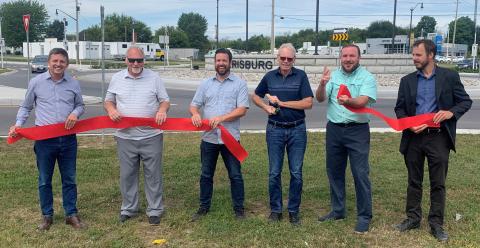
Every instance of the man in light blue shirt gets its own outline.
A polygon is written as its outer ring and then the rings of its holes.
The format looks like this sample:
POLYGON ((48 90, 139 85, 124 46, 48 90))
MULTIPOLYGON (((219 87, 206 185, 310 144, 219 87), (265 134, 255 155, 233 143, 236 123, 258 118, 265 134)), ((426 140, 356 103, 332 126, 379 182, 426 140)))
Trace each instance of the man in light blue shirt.
POLYGON ((319 221, 323 221, 344 219, 346 215, 345 174, 348 158, 355 184, 357 208, 357 223, 355 229, 355 233, 364 233, 368 232, 372 214, 372 200, 371 185, 369 177, 369 164, 368 160, 370 143, 369 115, 353 113, 343 106, 358 108, 368 107, 376 101, 376 81, 373 75, 360 65, 360 49, 355 45, 347 45, 341 49, 341 68, 334 71, 330 77, 330 71, 326 67, 315 96, 320 103, 327 99, 328 105, 327 109, 326 148, 326 164, 330 187, 332 210, 324 216, 320 217, 319 221), (351 98, 345 95, 337 96, 341 84, 346 84, 351 94, 351 98))
POLYGON ((194 126, 200 127, 202 118, 200 112, 200 108, 203 108, 203 117, 209 120, 209 124, 212 130, 204 133, 202 138, 201 147, 201 165, 202 163, 200 182, 200 207, 196 213, 192 216, 192 221, 195 221, 209 212, 213 190, 213 179, 219 152, 222 157, 230 178, 233 207, 237 219, 241 219, 245 218, 244 207, 244 185, 240 163, 226 147, 220 137, 220 131, 217 127, 220 123, 231 133, 236 140, 240 141, 240 118, 245 115, 249 107, 248 96, 248 90, 246 82, 230 72, 232 60, 232 55, 230 51, 222 48, 217 50, 215 54, 215 64, 216 76, 209 78, 202 82, 197 90, 190 106, 191 119, 194 126))
MULTIPOLYGON (((25 99, 20 106, 17 116, 15 125, 10 128, 9 135, 13 137, 17 135, 15 129, 22 126, 26 121, 31 111, 35 106, 35 125, 40 126, 65 122, 65 129, 73 128, 78 119, 84 112, 84 105, 81 93, 79 82, 65 72, 69 63, 68 54, 63 48, 55 48, 50 51, 48 58, 48 71, 41 74, 30 80, 26 94, 25 99)), ((77 137, 73 134, 50 139, 35 141, 34 150, 36 155, 39 174, 38 183, 40 203, 43 218, 38 230, 47 231, 53 223, 53 195, 51 182, 57 160, 62 180, 63 207, 65 212, 65 222, 76 229, 86 227, 77 215, 78 211, 76 207, 77 197, 76 173, 77 137)))

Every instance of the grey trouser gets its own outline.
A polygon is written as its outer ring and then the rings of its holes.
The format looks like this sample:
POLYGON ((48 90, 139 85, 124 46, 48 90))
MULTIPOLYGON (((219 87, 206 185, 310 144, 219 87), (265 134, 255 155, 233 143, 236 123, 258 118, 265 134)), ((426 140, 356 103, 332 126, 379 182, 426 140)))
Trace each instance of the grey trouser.
POLYGON ((140 161, 143 161, 144 177, 144 188, 148 205, 146 212, 148 216, 160 216, 164 211, 163 200, 162 159, 163 143, 163 133, 153 137, 141 140, 129 140, 116 137, 117 145, 117 149, 120 166, 120 187, 122 198, 121 215, 135 215, 138 211, 138 205, 139 199, 138 195, 139 175, 140 161))

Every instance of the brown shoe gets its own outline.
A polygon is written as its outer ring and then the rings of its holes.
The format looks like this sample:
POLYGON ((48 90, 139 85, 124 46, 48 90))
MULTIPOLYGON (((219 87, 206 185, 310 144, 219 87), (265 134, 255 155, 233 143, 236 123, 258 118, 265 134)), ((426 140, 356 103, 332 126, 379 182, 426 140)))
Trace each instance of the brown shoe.
POLYGON ((65 222, 67 225, 71 225, 73 228, 78 229, 82 229, 86 227, 86 224, 83 223, 77 215, 73 215, 75 216, 66 217, 65 222))
POLYGON ((49 216, 44 216, 41 223, 39 224, 37 228, 41 231, 45 231, 49 230, 50 227, 53 223, 53 217, 49 216))

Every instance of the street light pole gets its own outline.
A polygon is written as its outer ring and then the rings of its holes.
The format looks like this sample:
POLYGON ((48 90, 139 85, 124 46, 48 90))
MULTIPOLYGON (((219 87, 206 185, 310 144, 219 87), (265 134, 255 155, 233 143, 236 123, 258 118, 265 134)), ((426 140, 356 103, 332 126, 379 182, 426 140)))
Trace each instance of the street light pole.
POLYGON ((456 12, 454 24, 453 38, 452 42, 453 44, 453 48, 455 56, 456 56, 456 52, 458 51, 455 50, 455 46, 456 30, 457 23, 458 11, 458 5, 459 1, 457 0, 456 3, 456 12))
POLYGON ((315 41, 315 50, 314 55, 318 55, 318 45, 319 41, 318 32, 319 13, 319 0, 317 0, 316 3, 316 29, 315 38, 316 36, 315 41))
POLYGON ((410 8, 410 12, 411 12, 410 16, 410 20, 409 35, 410 35, 408 41, 408 50, 410 53, 411 42, 413 38, 412 29, 412 22, 413 12, 415 9, 419 4, 421 5, 421 9, 423 9, 423 2, 419 3, 417 3, 414 7, 410 8))
POLYGON ((473 66, 472 64, 473 69, 476 69, 476 61, 478 45, 477 44, 477 12, 478 0, 475 0, 474 20, 474 30, 475 28, 474 35, 474 43, 475 49, 472 49, 472 52, 475 52, 471 55, 473 56, 473 66))
POLYGON ((2 18, 4 18, 0 16, 0 44, 1 42, 0 47, 1 64, 1 67, 3 70, 4 66, 3 54, 4 52, 4 45, 5 45, 3 41, 2 31, 1 27, 2 23, 2 18))
POLYGON ((78 19, 80 8, 78 4, 78 0, 75 1, 76 11, 76 62, 77 66, 79 63, 81 64, 79 57, 79 24, 78 19))
POLYGON ((248 55, 248 0, 246 0, 246 37, 245 50, 248 55))
POLYGON ((219 0, 217 0, 217 12, 216 27, 216 47, 218 50, 219 44, 219 0))

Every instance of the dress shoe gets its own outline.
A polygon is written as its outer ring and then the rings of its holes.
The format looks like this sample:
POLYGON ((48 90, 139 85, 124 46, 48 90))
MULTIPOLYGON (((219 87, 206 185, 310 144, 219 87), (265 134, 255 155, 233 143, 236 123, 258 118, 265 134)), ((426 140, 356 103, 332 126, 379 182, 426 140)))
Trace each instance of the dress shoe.
POLYGON ((431 226, 431 230, 430 233, 439 241, 447 241, 448 239, 448 235, 443 229, 441 226, 431 226))
POLYGON ((322 216, 318 218, 318 221, 322 222, 334 220, 342 220, 346 218, 343 216, 334 216, 336 215, 332 212, 331 212, 326 215, 322 216))
POLYGON ((294 226, 300 226, 300 220, 299 213, 297 212, 289 212, 289 222, 294 226))
POLYGON ((47 231, 53 223, 53 217, 49 216, 43 216, 42 222, 37 226, 38 230, 43 231, 47 231))
POLYGON ((132 218, 132 216, 126 215, 125 214, 121 214, 119 218, 120 222, 121 222, 123 223, 132 218))
POLYGON ((412 219, 408 218, 404 220, 399 224, 394 225, 394 228, 399 231, 402 232, 404 232, 412 229, 416 229, 420 227, 420 221, 416 221, 412 219))
POLYGON ((235 214, 235 218, 238 220, 242 220, 246 218, 244 209, 242 208, 243 209, 238 209, 234 210, 235 214))
POLYGON ((209 211, 209 209, 208 208, 200 207, 197 211, 192 217, 191 220, 192 222, 196 221, 207 214, 209 211))
POLYGON ((150 226, 151 225, 159 225, 160 223, 160 216, 149 216, 148 218, 150 226))
POLYGON ((268 218, 269 221, 272 222, 277 222, 281 221, 282 217, 282 213, 271 212, 271 213, 268 218))
POLYGON ((67 225, 71 225, 73 228, 78 229, 82 229, 86 227, 86 224, 83 223, 77 215, 72 216, 66 217, 65 222, 67 225))

